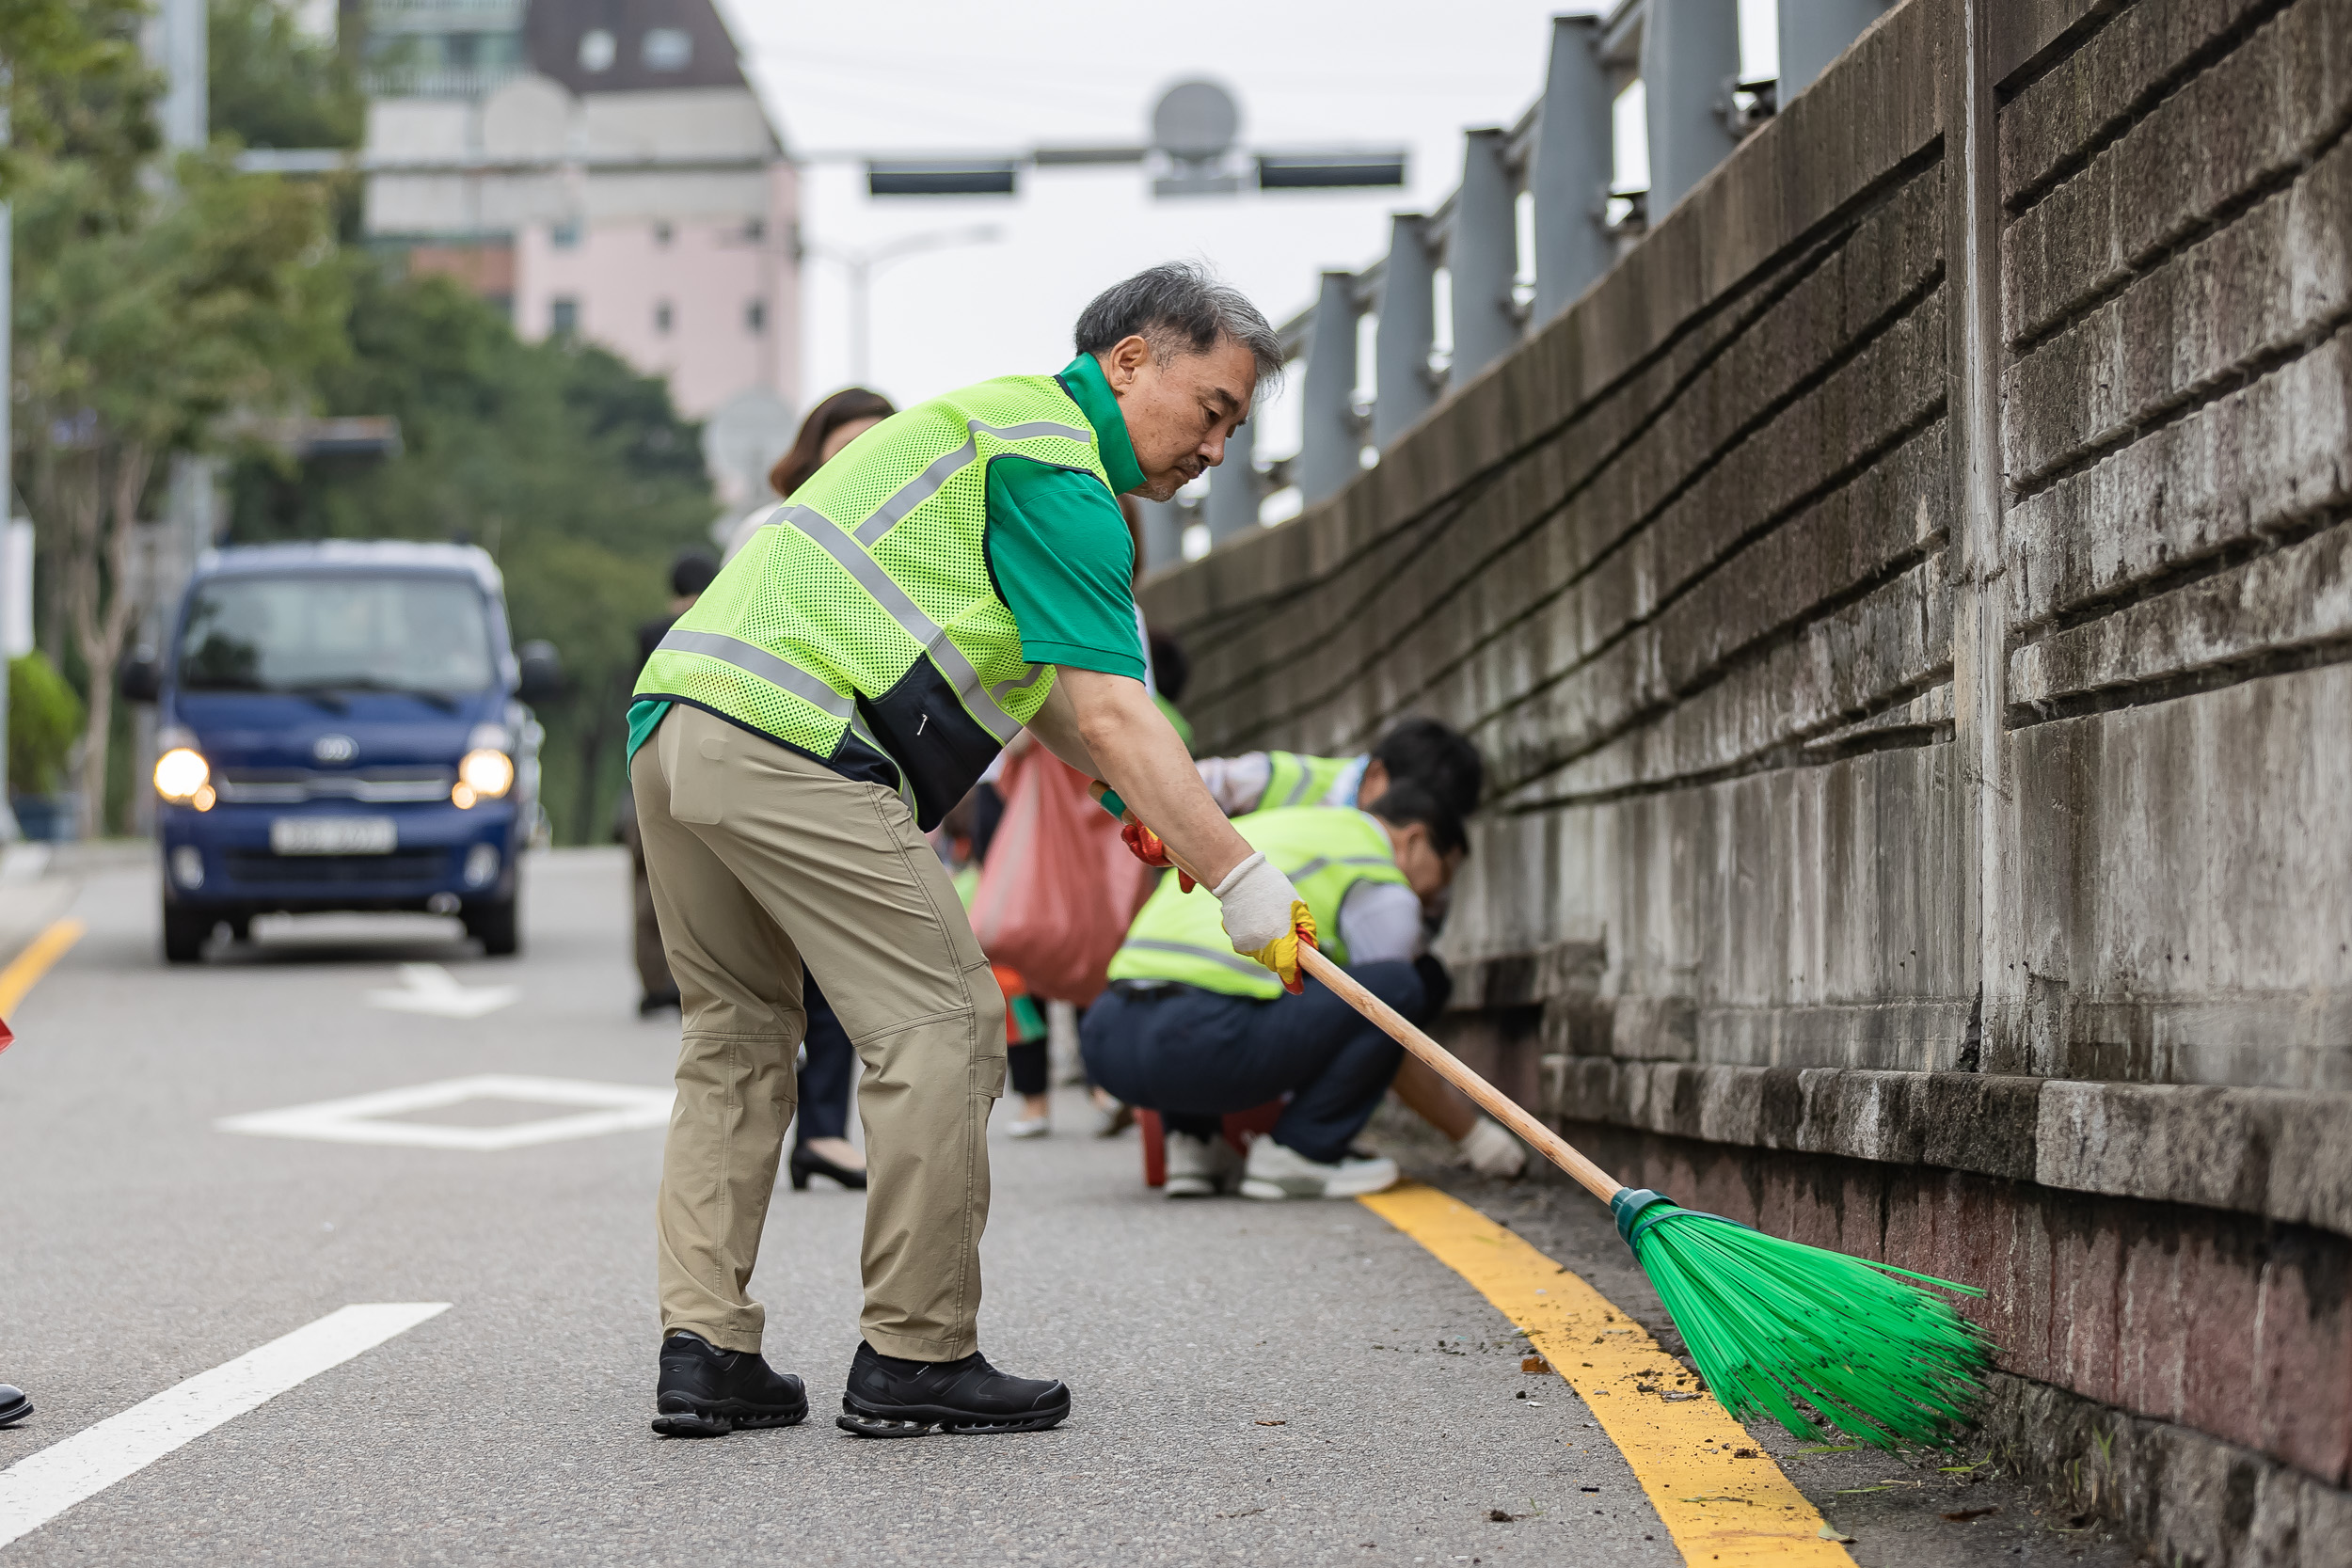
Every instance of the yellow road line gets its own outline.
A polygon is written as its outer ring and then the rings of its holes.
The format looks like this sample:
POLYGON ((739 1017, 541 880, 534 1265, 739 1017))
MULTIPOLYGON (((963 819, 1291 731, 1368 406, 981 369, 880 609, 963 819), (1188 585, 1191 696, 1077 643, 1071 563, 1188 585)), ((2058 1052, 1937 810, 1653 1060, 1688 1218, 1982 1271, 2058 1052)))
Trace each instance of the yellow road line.
POLYGON ((1853 1568, 1845 1547, 1822 1536, 1823 1519, 1775 1464, 1710 1396, 1667 1401, 1661 1392, 1686 1392, 1693 1386, 1690 1374, 1642 1328, 1585 1282, 1502 1226, 1435 1188, 1410 1182, 1360 1200, 1461 1275, 1525 1333, 1534 1347, 1586 1402, 1611 1442, 1625 1456, 1687 1562, 1697 1564, 1771 1563, 1853 1568), (1741 1449, 1756 1457, 1733 1457, 1741 1449))
POLYGON ((0 1018, 11 1013, 49 968, 85 934, 87 927, 81 920, 69 917, 57 920, 42 930, 5 969, 0 969, 0 1018))

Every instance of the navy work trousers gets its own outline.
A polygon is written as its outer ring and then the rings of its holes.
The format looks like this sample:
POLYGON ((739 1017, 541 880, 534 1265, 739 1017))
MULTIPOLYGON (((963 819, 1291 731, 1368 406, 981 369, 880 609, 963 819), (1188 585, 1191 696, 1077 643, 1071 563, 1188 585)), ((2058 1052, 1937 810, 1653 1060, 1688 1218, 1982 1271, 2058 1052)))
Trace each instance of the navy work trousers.
MULTIPOLYGON (((1401 1061, 1402 1049, 1330 990, 1310 978, 1302 994, 1268 1000, 1237 997, 1185 985, 1172 985, 1147 995, 1108 990, 1086 1012, 1080 1034, 1082 1053, 1093 1081, 1131 1105, 1159 1112, 1168 1129, 1202 1137, 1216 1135, 1220 1117, 1290 1094, 1290 1102, 1272 1134, 1279 1143, 1308 1159, 1327 1163, 1338 1161, 1377 1107, 1401 1061)), ((1422 982, 1409 962, 1381 962, 1350 969, 1358 981, 1409 1019, 1419 1021, 1425 1005, 1422 982)))

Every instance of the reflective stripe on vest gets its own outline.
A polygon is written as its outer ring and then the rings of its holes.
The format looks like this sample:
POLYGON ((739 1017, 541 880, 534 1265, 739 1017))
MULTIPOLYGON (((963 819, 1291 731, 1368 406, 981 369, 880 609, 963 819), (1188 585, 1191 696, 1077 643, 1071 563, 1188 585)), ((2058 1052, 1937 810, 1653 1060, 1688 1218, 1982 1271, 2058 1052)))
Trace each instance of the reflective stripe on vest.
POLYGON ((936 822, 1048 698, 1055 669, 1021 658, 1019 625, 997 591, 987 556, 987 465, 1006 455, 1090 476, 1109 489, 1095 434, 1071 394, 1052 377, 1007 377, 933 400, 881 423, 777 508, 647 660, 636 695, 689 701, 862 777, 894 779, 926 828, 936 822), (882 761, 844 759, 855 748, 869 748, 882 761))
POLYGON ((847 722, 853 719, 854 700, 837 691, 824 680, 752 643, 725 634, 673 629, 657 644, 659 649, 688 652, 721 660, 767 681, 847 722))
POLYGON ((850 544, 851 538, 821 515, 806 507, 786 506, 780 520, 799 530, 838 562, 933 659, 953 685, 963 703, 1002 744, 1009 743, 1022 726, 999 706, 976 670, 941 626, 923 611, 871 555, 850 544))
POLYGON ((1255 980, 1264 977, 1269 972, 1254 960, 1234 952, 1229 943, 1220 949, 1190 943, 1145 938, 1130 938, 1122 945, 1122 951, 1131 950, 1175 953, 1204 960, 1221 966, 1255 980))
MULTIPOLYGON (((755 645, 724 634, 672 629, 658 645, 659 649, 691 653, 724 662, 764 680, 846 721, 848 733, 877 753, 888 754, 855 714, 854 701, 834 690, 820 678, 755 645)), ((916 808, 914 795, 901 777, 898 792, 912 812, 916 808)))
POLYGON ((1329 797, 1355 759, 1340 757, 1321 757, 1285 752, 1269 752, 1268 783, 1259 809, 1276 809, 1313 805, 1337 805, 1348 803, 1332 800, 1329 797))
POLYGON ((982 431, 1002 439, 1014 440, 1044 436, 1057 436, 1078 441, 1092 441, 1091 431, 1052 421, 1030 421, 1001 428, 977 420, 966 420, 966 427, 973 436, 962 447, 939 458, 904 485, 852 531, 860 544, 869 547, 904 517, 977 457, 977 436, 982 431))
MULTIPOLYGON (((1350 892, 1363 880, 1405 885, 1385 831, 1373 817, 1351 808, 1310 806, 1274 809, 1235 818, 1232 825, 1248 842, 1284 870, 1313 914, 1324 951, 1343 966, 1349 960, 1339 926, 1339 912, 1350 892)), ((1217 904, 1198 893, 1183 895, 1172 878, 1165 880, 1141 910, 1108 969, 1109 978, 1177 982, 1225 994, 1270 999, 1281 993, 1277 977, 1247 956, 1235 954, 1223 932, 1217 904)))

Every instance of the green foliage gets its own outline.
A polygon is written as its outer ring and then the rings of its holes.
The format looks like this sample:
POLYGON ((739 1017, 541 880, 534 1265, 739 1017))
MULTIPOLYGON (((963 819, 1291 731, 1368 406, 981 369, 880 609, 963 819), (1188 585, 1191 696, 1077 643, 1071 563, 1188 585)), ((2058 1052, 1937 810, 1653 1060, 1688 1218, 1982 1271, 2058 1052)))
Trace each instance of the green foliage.
POLYGON ((575 695, 540 715, 548 729, 542 796, 564 842, 600 840, 620 782, 627 695, 637 671, 636 626, 665 611, 667 563, 680 548, 707 545, 714 507, 693 425, 677 418, 664 385, 594 346, 520 342, 501 312, 442 277, 399 278, 374 268, 358 277, 348 321, 351 356, 318 378, 325 413, 392 415, 400 421, 404 450, 393 459, 319 458, 293 467, 248 458, 232 476, 231 537, 238 542, 330 536, 469 539, 488 548, 502 567, 516 641, 546 638, 561 649, 575 695))
POLYGON ((13 790, 31 795, 51 795, 62 786, 69 751, 81 731, 86 718, 81 699, 43 655, 36 651, 18 657, 8 664, 7 784, 13 790))
POLYGON ((357 148, 363 138, 366 103, 350 56, 332 43, 309 37, 295 24, 292 10, 278 0, 211 0, 209 14, 209 114, 214 135, 232 136, 249 148, 357 148))
POLYGON ((83 831, 97 833, 119 796, 105 788, 116 729, 108 673, 116 667, 137 610, 127 591, 133 527, 150 511, 149 494, 172 453, 217 444, 243 420, 296 404, 311 375, 345 350, 341 329, 350 269, 334 247, 328 194, 312 183, 236 172, 226 150, 180 157, 169 189, 119 191, 103 160, 46 154, 25 161, 16 207, 15 383, 20 478, 58 583, 57 597, 88 682, 82 786, 83 831))
POLYGON ((1800 1438, 1819 1435, 1803 1410, 1808 1406, 1846 1433, 1876 1447, 1937 1441, 1961 1427, 1979 1400, 1990 1347, 1981 1331, 1922 1284, 1978 1297, 1982 1291, 1770 1236, 1717 1216, 1688 1212, 1661 1199, 1645 1204, 1631 1223, 1632 1249, 1679 1329, 1709 1390, 1735 1418, 1745 1420, 1769 1414, 1800 1438))
POLYGON ((148 8, 135 0, 0 0, 0 57, 9 68, 4 96, 10 119, 11 148, 0 154, 0 196, 12 191, 28 158, 39 154, 72 156, 95 165, 114 206, 134 198, 140 167, 160 144, 150 112, 162 85, 138 50, 138 33, 148 8))
POLYGON ((350 267, 331 250, 330 213, 323 191, 308 182, 237 173, 225 154, 183 156, 171 201, 124 205, 102 222, 92 215, 107 210, 104 170, 83 159, 41 159, 30 164, 16 207, 17 378, 35 467, 118 437, 167 448, 200 444, 223 413, 278 406, 299 395, 311 372, 341 357, 350 267))

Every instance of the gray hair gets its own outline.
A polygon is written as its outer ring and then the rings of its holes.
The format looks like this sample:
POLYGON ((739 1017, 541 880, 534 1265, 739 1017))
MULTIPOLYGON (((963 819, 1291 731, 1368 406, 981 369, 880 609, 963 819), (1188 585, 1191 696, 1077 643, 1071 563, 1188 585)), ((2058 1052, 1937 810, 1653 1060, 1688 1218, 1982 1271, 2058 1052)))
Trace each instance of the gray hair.
POLYGON ((1100 355, 1129 336, 1141 335, 1164 359, 1207 352, 1228 340, 1250 351, 1260 381, 1279 376, 1284 362, 1278 335, 1242 292, 1218 280, 1204 264, 1175 261, 1153 266, 1103 292, 1081 313, 1074 329, 1075 348, 1082 354, 1100 355))

